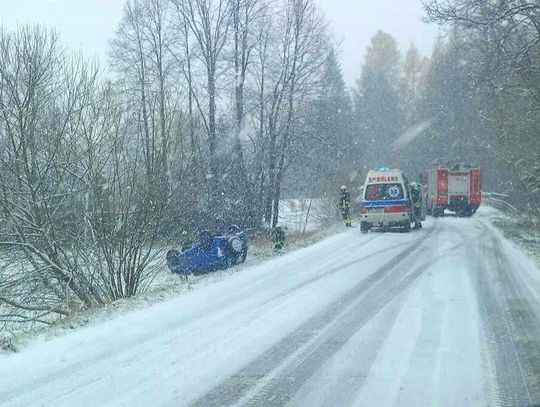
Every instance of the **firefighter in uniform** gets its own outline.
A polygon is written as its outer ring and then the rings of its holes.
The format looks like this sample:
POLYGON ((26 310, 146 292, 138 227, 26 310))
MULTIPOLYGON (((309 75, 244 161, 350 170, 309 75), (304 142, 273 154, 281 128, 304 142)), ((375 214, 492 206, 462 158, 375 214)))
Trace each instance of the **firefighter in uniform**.
POLYGON ((339 207, 341 211, 343 218, 346 227, 350 227, 352 226, 352 222, 350 218, 350 194, 346 186, 342 185, 340 189, 341 193, 339 203, 339 207))
POLYGON ((274 246, 275 250, 280 250, 284 247, 285 239, 285 233, 282 227, 280 226, 275 227, 275 228, 273 232, 273 236, 274 246))
POLYGON ((413 205, 413 211, 414 229, 422 228, 421 219, 422 198, 421 193, 421 189, 419 184, 415 182, 411 182, 410 186, 411 188, 411 197, 413 205))

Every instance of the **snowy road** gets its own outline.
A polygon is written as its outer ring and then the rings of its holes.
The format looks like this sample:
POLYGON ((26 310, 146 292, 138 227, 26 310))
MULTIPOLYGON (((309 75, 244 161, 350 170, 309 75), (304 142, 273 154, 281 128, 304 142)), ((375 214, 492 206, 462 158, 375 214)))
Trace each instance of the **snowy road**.
POLYGON ((0 357, 0 406, 224 406, 235 405, 258 406, 524 406, 540 404, 540 272, 480 217, 469 219, 447 218, 429 222, 423 230, 407 234, 391 233, 362 235, 355 229, 327 239, 315 245, 234 274, 222 281, 196 290, 171 301, 77 331, 69 335, 34 344, 18 354, 0 357))

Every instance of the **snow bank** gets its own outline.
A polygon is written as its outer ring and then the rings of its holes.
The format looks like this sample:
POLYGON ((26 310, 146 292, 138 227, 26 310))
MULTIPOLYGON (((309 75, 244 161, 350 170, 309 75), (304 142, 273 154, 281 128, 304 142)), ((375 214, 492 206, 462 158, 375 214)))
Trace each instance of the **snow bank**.
POLYGON ((288 230, 295 232, 310 231, 316 230, 322 227, 331 221, 336 219, 336 208, 335 203, 328 199, 317 198, 311 199, 293 199, 281 200, 279 206, 279 224, 288 228, 288 230))

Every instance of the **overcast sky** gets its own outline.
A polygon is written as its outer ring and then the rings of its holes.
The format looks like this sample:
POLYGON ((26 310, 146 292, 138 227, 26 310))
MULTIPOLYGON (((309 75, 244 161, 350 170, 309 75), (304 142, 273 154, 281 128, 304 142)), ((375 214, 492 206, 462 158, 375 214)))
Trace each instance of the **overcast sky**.
POLYGON ((430 56, 438 31, 437 26, 425 24, 421 20, 424 14, 421 0, 316 0, 328 19, 336 40, 341 44, 340 51, 343 73, 348 84, 352 85, 359 75, 366 48, 369 44, 370 38, 380 29, 389 33, 397 39, 403 55, 412 42, 416 44, 422 54, 430 56))
MULTIPOLYGON (((437 32, 437 28, 420 22, 423 14, 421 0, 315 0, 321 7, 329 21, 336 40, 341 44, 340 53, 344 75, 348 84, 352 85, 360 70, 365 50, 371 37, 379 28, 393 35, 398 41, 403 53, 413 40, 424 55, 430 54, 437 32)), ((73 49, 82 49, 86 55, 95 56, 102 60, 106 58, 108 41, 114 34, 117 25, 121 17, 124 0, 0 0, 0 22, 9 29, 16 27, 17 23, 26 22, 37 22, 56 27, 59 31, 63 42, 73 49)))

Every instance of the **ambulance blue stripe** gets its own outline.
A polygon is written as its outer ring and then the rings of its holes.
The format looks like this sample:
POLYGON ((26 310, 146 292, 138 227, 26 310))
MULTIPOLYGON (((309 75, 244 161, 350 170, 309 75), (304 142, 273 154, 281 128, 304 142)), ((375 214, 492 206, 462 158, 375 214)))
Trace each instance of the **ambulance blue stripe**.
POLYGON ((361 201, 360 206, 368 208, 373 207, 399 206, 402 205, 409 205, 410 202, 409 199, 403 199, 399 200, 388 200, 366 201, 361 201))

